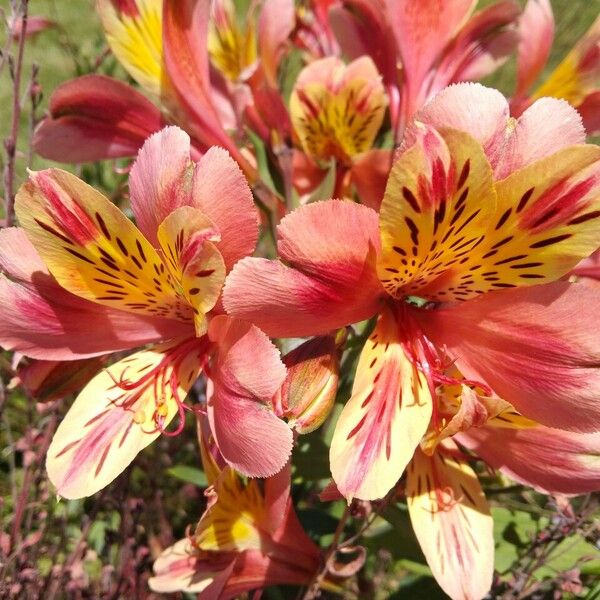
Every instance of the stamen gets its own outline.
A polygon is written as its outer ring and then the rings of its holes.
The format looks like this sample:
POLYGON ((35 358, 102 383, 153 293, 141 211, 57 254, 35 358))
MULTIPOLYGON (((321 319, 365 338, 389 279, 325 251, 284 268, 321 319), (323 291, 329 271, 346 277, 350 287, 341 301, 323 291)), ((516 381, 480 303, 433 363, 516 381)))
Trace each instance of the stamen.
POLYGON ((117 407, 132 412, 136 423, 141 424, 145 419, 143 408, 134 408, 137 403, 148 391, 151 386, 155 405, 152 416, 155 427, 146 433, 153 434, 158 431, 162 434, 173 437, 181 433, 185 425, 185 410, 194 411, 194 408, 186 405, 179 392, 180 385, 179 370, 183 361, 193 352, 198 354, 199 360, 204 364, 207 360, 207 352, 209 343, 206 338, 197 339, 193 338, 183 343, 178 344, 166 351, 158 364, 136 379, 128 379, 127 374, 130 367, 125 367, 118 379, 108 370, 109 375, 117 388, 124 392, 110 401, 117 407), (178 421, 175 430, 167 431, 165 423, 168 412, 167 401, 170 397, 176 402, 178 411, 177 417, 178 421))
MULTIPOLYGON (((410 302, 395 303, 395 309, 398 326, 404 350, 415 366, 425 377, 433 401, 432 422, 433 427, 438 433, 444 428, 440 421, 440 407, 441 395, 438 391, 439 386, 466 386, 478 389, 486 396, 493 396, 491 388, 482 382, 461 377, 454 377, 446 373, 452 368, 454 361, 444 354, 440 350, 425 334, 409 311, 409 304, 416 305, 412 296, 410 302)), ((426 304, 422 304, 421 310, 430 309, 426 304)))

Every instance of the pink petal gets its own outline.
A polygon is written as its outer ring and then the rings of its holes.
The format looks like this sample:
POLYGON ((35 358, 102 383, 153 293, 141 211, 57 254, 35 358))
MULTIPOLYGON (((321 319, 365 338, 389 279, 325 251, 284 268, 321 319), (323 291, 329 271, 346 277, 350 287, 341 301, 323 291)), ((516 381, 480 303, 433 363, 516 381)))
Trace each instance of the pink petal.
POLYGON ((422 312, 421 325, 428 336, 441 347, 446 347, 449 354, 465 377, 487 383, 498 396, 512 404, 522 414, 550 427, 586 432, 600 430, 600 371, 598 364, 600 341, 594 326, 600 307, 597 289, 583 285, 558 282, 551 284, 493 292, 456 306, 422 312))
MULTIPOLYGON (((503 179, 515 171, 569 146, 585 143, 585 133, 578 112, 565 101, 554 98, 543 98, 535 102, 521 115, 516 124, 510 121, 508 103, 498 91, 476 84, 464 83, 451 86, 443 90, 416 115, 418 120, 439 129, 452 128, 467 132, 481 143, 493 168, 496 179, 503 179)), ((416 136, 410 128, 407 133, 408 143, 416 136)))
POLYGON ((585 130, 580 116, 574 108, 565 100, 554 98, 541 98, 532 104, 519 118, 512 134, 508 139, 505 147, 496 155, 492 152, 488 153, 497 179, 502 179, 514 172, 534 162, 551 155, 566 147, 585 143, 585 130))
POLYGON ((377 211, 379 210, 384 194, 391 166, 392 154, 391 150, 378 149, 374 149, 357 158, 354 162, 351 169, 351 176, 352 182, 356 188, 361 203, 377 211))
POLYGON ((533 428, 516 429, 490 426, 482 428, 475 428, 457 437, 460 442, 480 456, 491 466, 501 471, 513 479, 545 493, 580 494, 600 490, 600 433, 576 433, 540 426, 533 428))
POLYGON ((226 151, 217 147, 211 147, 195 165, 190 158, 190 137, 178 127, 168 127, 149 138, 141 149, 130 176, 131 203, 138 225, 150 241, 156 245, 156 233, 158 226, 168 215, 181 206, 193 206, 200 210, 213 221, 218 228, 221 240, 216 245, 229 268, 239 259, 252 253, 258 237, 258 213, 254 205, 251 192, 241 170, 226 151))
POLYGON ((0 276, 0 304, 2 311, 0 322, 0 342, 5 349, 18 351, 30 357, 48 360, 69 360, 94 356, 135 347, 163 339, 191 333, 190 325, 172 320, 137 315, 84 300, 64 290, 47 271, 39 256, 21 229, 10 228, 0 231, 0 267, 5 274, 0 276))
POLYGON ((334 200, 310 204, 297 210, 283 219, 278 229, 280 258, 286 263, 261 259, 245 259, 238 264, 227 278, 224 290, 224 305, 230 314, 252 321, 272 336, 303 336, 322 333, 371 317, 378 309, 380 296, 384 293, 375 272, 375 260, 380 248, 377 214, 369 208, 347 201, 334 200))
POLYGON ((157 248, 158 243, 156 238, 158 226, 169 214, 179 207, 191 204, 187 173, 193 167, 190 155, 190 139, 187 133, 177 127, 172 126, 163 129, 148 138, 143 145, 130 171, 129 184, 132 209, 138 226, 150 242, 157 248))
POLYGON ((441 3, 437 0, 422 0, 418 3, 411 0, 386 0, 388 15, 396 40, 405 74, 406 86, 404 103, 405 107, 405 118, 410 118, 427 97, 426 80, 429 71, 433 66, 442 51, 471 13, 476 2, 472 0, 457 0, 441 3))
POLYGON ((185 128, 207 148, 212 145, 220 145, 227 149, 247 174, 253 174, 253 169, 224 129, 212 97, 213 93, 210 81, 207 42, 207 32, 210 9, 210 0, 183 0, 175 3, 165 2, 163 14, 163 48, 165 65, 169 80, 164 100, 172 104, 171 108, 177 115, 177 121, 185 124, 185 128))
POLYGON ((159 110, 136 90, 119 81, 101 75, 86 75, 60 85, 54 92, 50 100, 50 116, 45 119, 36 130, 33 143, 37 153, 46 158, 63 162, 84 162, 135 155, 147 137, 162 127, 164 122, 159 110))
POLYGON ((554 36, 554 19, 550 0, 528 0, 519 22, 520 39, 518 48, 517 67, 517 86, 515 95, 520 96, 526 94, 541 73, 548 59, 554 36))
POLYGON ((283 51, 283 47, 295 26, 295 9, 293 0, 272 0, 263 4, 258 21, 258 39, 261 61, 267 80, 272 88, 277 88, 277 70, 283 51))
POLYGON ((435 80, 431 87, 430 93, 437 89, 445 87, 448 83, 463 81, 476 80, 488 75, 505 62, 516 46, 518 39, 518 35, 513 26, 520 13, 518 5, 511 1, 504 1, 495 3, 474 14, 460 31, 448 49, 444 51, 444 57, 436 71, 435 80))
POLYGON ((210 339, 216 344, 216 357, 209 374, 214 386, 213 394, 208 401, 208 415, 213 435, 223 456, 232 467, 246 475, 253 477, 269 477, 280 471, 285 465, 291 453, 293 438, 291 430, 284 422, 276 417, 272 408, 272 399, 285 378, 286 371, 276 348, 260 330, 252 325, 220 315, 211 322, 209 330, 210 339))
POLYGON ((194 173, 192 183, 192 194, 195 204, 217 225, 222 239, 217 245, 228 268, 232 267, 238 260, 253 253, 258 237, 259 215, 253 201, 252 194, 243 173, 226 151, 220 148, 210 148, 197 164, 194 173))

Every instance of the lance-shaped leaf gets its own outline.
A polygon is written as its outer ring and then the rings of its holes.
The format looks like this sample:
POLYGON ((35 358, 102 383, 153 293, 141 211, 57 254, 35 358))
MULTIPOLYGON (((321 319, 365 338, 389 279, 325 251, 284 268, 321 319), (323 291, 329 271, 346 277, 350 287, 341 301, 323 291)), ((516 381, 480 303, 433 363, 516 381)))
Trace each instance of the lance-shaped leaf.
POLYGON ((444 591, 454 600, 479 600, 485 596, 492 584, 494 556, 493 522, 488 505, 476 475, 464 459, 460 458, 456 445, 447 439, 443 443, 444 449, 439 450, 430 458, 418 449, 407 470, 406 493, 412 526, 434 576, 444 591))
POLYGON ((137 353, 110 366, 92 379, 79 395, 56 431, 48 451, 46 463, 49 477, 60 495, 69 498, 78 498, 91 495, 106 486, 128 466, 138 453, 162 433, 176 414, 180 415, 179 428, 183 427, 183 399, 201 371, 206 349, 206 341, 193 339, 177 344, 170 343, 137 353))
POLYGON ((432 400, 424 375, 418 371, 406 351, 406 341, 402 336, 393 314, 387 310, 379 317, 377 327, 366 343, 359 360, 351 398, 344 407, 336 425, 330 452, 331 472, 340 492, 349 500, 355 497, 360 499, 371 500, 384 497, 395 484, 402 474, 427 428, 432 414, 432 400))

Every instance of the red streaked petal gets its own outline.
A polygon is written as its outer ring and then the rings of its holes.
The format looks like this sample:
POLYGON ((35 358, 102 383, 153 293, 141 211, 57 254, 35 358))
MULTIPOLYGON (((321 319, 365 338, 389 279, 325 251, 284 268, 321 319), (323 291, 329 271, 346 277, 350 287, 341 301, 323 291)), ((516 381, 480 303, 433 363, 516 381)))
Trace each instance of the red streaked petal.
POLYGON ((550 428, 540 425, 530 428, 508 428, 494 427, 491 422, 487 427, 474 429, 459 435, 456 439, 462 444, 480 456, 491 466, 499 470, 513 479, 545 493, 579 494, 597 491, 600 487, 600 433, 579 433, 550 428))
POLYGON ((14 350, 31 357, 47 360, 69 360, 94 356, 141 346, 148 343, 191 334, 193 330, 191 324, 159 317, 134 314, 85 300, 66 291, 48 272, 44 264, 22 229, 8 228, 0 231, 0 267, 4 272, 0 277, 0 305, 3 317, 0 321, 0 342, 5 349, 14 350))
POLYGON ((395 317, 387 311, 380 316, 375 330, 366 343, 359 360, 351 398, 344 407, 336 425, 331 445, 330 456, 332 475, 340 492, 349 500, 353 498, 372 500, 384 497, 401 476, 429 424, 432 412, 432 399, 425 379, 406 354, 395 317))
POLYGON ((160 435, 177 413, 183 418, 181 403, 200 372, 205 351, 205 343, 191 340, 178 345, 171 343, 149 350, 141 351, 112 365, 93 378, 80 393, 56 431, 48 451, 46 462, 49 477, 60 495, 67 498, 79 498, 91 495, 106 486, 130 464, 138 453, 160 435))
POLYGON ((49 115, 36 130, 33 142, 34 150, 45 158, 62 162, 78 163, 113 158, 134 156, 147 137, 163 127, 164 121, 158 108, 133 88, 119 81, 100 75, 87 75, 61 84, 55 89, 50 99, 49 115))
POLYGON ((454 443, 447 439, 444 443, 444 450, 439 450, 430 458, 418 449, 407 471, 406 492, 411 523, 424 554, 435 578, 444 591, 454 600, 478 600, 484 597, 491 587, 494 567, 494 551, 493 522, 487 502, 476 475, 465 460, 461 458, 454 443))

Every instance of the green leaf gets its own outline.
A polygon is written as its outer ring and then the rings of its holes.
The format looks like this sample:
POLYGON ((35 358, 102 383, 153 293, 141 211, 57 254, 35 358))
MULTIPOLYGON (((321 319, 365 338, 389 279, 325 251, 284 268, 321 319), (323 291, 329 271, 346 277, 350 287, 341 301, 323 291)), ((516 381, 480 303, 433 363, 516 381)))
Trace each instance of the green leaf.
POLYGON ((184 465, 177 465, 167 470, 168 474, 187 483, 190 483, 202 488, 207 487, 208 483, 205 474, 202 470, 184 465))
POLYGON ((281 199, 284 198, 278 189, 272 172, 269 157, 263 140, 254 132, 248 129, 247 134, 250 139, 255 151, 255 155, 257 163, 257 168, 260 180, 271 192, 281 199))
POLYGON ((305 203, 309 203, 332 198, 335 186, 336 178, 336 165, 335 161, 332 161, 327 172, 321 182, 314 189, 305 203))

